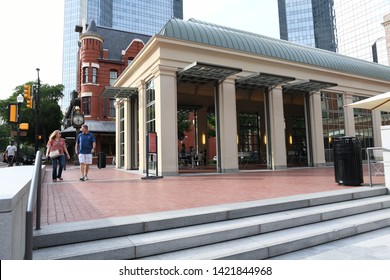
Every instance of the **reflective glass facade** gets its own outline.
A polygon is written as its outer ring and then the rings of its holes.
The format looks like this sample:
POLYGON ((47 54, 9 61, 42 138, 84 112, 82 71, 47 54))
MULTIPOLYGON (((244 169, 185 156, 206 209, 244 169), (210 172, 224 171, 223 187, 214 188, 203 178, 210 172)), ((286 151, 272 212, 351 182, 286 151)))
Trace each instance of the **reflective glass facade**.
POLYGON ((64 92, 64 97, 60 108, 65 111, 71 99, 71 91, 76 90, 77 80, 77 56, 79 35, 75 30, 75 25, 84 25, 94 19, 97 25, 151 36, 160 31, 166 22, 173 17, 179 18, 183 19, 183 0, 150 0, 146 1, 134 0, 65 0, 64 19, 64 38, 63 61, 63 72, 62 81, 65 87, 64 92))
POLYGON ((335 28, 335 20, 333 6, 333 0, 278 0, 280 34, 280 38, 286 40, 305 45, 335 52, 337 48, 337 44, 335 28))
POLYGON ((333 162, 333 143, 335 138, 345 136, 345 127, 344 108, 343 95, 338 93, 326 92, 321 92, 322 121, 323 125, 323 136, 325 152, 325 158, 326 162, 333 162))
POLYGON ((339 45, 338 52, 342 54, 370 61, 374 61, 382 64, 389 65, 387 57, 387 52, 385 34, 385 30, 382 25, 385 15, 390 13, 390 0, 334 0, 337 23, 338 45, 339 45))

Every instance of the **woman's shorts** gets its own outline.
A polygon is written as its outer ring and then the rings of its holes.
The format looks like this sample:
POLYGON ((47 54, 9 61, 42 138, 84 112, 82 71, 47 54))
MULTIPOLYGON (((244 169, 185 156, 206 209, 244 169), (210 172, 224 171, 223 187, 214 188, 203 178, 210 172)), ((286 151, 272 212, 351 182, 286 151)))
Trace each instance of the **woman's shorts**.
POLYGON ((92 154, 79 154, 79 156, 78 156, 80 164, 92 164, 92 154))

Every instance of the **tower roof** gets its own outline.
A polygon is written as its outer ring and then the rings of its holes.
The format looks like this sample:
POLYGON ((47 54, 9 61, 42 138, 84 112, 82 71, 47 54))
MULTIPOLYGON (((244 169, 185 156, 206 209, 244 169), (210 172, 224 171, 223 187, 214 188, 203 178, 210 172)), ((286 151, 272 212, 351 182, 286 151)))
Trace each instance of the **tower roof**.
POLYGON ((108 59, 118 61, 122 61, 122 50, 124 50, 130 45, 132 41, 137 40, 141 40, 145 45, 152 36, 130 32, 110 28, 106 27, 97 26, 94 20, 92 20, 88 26, 86 31, 81 34, 80 39, 93 37, 103 42, 103 49, 108 49, 108 59))
POLYGON ((86 31, 82 33, 80 38, 83 39, 85 37, 89 37, 93 36, 102 41, 103 43, 104 39, 101 35, 98 34, 98 33, 96 24, 94 20, 91 20, 90 24, 88 26, 86 31))

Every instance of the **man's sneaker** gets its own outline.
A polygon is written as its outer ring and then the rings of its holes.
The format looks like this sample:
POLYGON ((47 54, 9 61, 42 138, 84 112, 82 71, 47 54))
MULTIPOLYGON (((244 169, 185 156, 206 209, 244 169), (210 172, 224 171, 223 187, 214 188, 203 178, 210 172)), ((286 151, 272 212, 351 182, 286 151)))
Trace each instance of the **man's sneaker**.
POLYGON ((80 180, 81 181, 85 181, 85 177, 84 176, 80 177, 79 181, 80 180))
POLYGON ((84 181, 88 180, 88 177, 86 176, 84 176, 84 181))

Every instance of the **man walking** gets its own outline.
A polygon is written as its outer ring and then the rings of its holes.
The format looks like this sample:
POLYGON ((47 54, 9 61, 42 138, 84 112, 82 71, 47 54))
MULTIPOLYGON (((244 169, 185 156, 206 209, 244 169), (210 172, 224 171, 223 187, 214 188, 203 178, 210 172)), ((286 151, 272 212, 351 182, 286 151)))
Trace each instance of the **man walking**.
POLYGON ((96 141, 92 133, 89 132, 87 124, 83 124, 81 128, 81 132, 78 136, 76 141, 75 150, 78 155, 80 166, 81 176, 79 180, 84 181, 88 180, 88 177, 89 165, 92 164, 92 155, 95 151, 96 145, 96 141))
POLYGON ((14 144, 14 140, 10 141, 10 145, 7 146, 5 153, 7 155, 8 167, 14 166, 13 165, 13 163, 15 159, 17 149, 15 145, 14 144))

